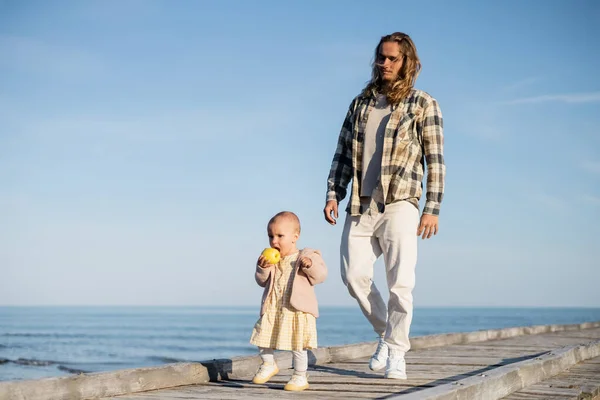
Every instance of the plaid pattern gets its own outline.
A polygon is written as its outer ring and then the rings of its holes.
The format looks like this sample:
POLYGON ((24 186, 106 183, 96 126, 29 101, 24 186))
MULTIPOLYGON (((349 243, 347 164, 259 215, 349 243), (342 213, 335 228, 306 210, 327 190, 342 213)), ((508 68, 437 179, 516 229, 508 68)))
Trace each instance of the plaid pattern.
MULTIPOLYGON (((443 121, 438 102, 426 92, 413 89, 410 95, 400 103, 392 106, 392 113, 385 129, 380 180, 372 195, 370 208, 383 212, 386 204, 404 200, 408 201, 418 208, 423 189, 424 161, 427 165, 427 183, 426 202, 422 213, 439 215, 444 188, 445 168, 443 153, 443 121)), ((340 202, 346 197, 348 183, 352 180, 351 197, 346 210, 352 215, 359 215, 365 211, 360 201, 360 189, 362 173, 362 162, 366 124, 369 115, 375 105, 376 99, 375 92, 366 97, 359 95, 352 101, 342 126, 328 179, 327 200, 336 200, 340 202)))
POLYGON ((251 336, 250 343, 258 347, 282 350, 299 351, 316 348, 317 343, 316 319, 312 314, 298 311, 290 305, 292 283, 294 276, 295 265, 299 252, 282 259, 275 268, 273 288, 266 301, 267 305, 265 312, 256 323, 251 336))

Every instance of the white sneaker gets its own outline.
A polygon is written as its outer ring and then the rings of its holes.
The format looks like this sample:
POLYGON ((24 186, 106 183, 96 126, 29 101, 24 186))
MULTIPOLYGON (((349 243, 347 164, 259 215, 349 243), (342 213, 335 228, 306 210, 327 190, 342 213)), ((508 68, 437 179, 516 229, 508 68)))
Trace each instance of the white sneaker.
POLYGON ((279 372, 278 366, 274 363, 262 363, 259 368, 253 379, 253 383, 258 384, 263 384, 267 382, 275 375, 279 372))
POLYGON ((309 385, 306 374, 298 374, 294 373, 288 383, 284 386, 284 390, 289 391, 302 391, 310 387, 309 385))
POLYGON ((385 367, 388 359, 389 352, 389 348, 387 344, 381 336, 377 348, 375 352, 371 358, 369 364, 369 368, 374 371, 378 371, 385 367))
POLYGON ((396 379, 403 379, 403 380, 407 379, 406 370, 406 365, 404 356, 400 355, 401 356, 391 355, 388 359, 387 363, 387 367, 385 373, 385 378, 396 379))

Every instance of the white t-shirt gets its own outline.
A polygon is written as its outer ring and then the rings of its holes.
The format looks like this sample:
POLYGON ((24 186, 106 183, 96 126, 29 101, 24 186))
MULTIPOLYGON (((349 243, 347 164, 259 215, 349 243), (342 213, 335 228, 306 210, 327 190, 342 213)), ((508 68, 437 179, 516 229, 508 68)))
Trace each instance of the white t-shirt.
POLYGON ((362 178, 361 191, 360 196, 365 196, 370 197, 379 180, 381 171, 382 155, 385 128, 389 120, 391 112, 391 106, 388 104, 385 96, 380 94, 377 97, 375 106, 368 116, 364 139, 362 178))

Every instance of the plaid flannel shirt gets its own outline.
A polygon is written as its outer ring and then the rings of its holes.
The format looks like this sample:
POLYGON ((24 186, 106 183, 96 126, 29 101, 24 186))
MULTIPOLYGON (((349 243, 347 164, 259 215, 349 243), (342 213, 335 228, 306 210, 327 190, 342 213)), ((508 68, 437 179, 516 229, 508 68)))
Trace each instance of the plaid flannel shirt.
MULTIPOLYGON (((423 210, 425 214, 439 215, 444 188, 445 168, 443 153, 443 121, 438 102, 426 92, 413 89, 410 95, 397 105, 392 105, 392 113, 385 129, 380 178, 371 198, 370 208, 383 213, 386 204, 404 200, 409 201, 418 208, 423 189, 424 161, 427 165, 427 183, 426 202, 423 210)), ((339 203, 346 197, 348 183, 352 180, 351 197, 346 210, 352 215, 359 215, 366 210, 361 207, 360 192, 365 131, 368 117, 375 104, 376 99, 375 92, 368 96, 357 95, 351 103, 342 126, 328 179, 327 200, 335 200, 339 203)))

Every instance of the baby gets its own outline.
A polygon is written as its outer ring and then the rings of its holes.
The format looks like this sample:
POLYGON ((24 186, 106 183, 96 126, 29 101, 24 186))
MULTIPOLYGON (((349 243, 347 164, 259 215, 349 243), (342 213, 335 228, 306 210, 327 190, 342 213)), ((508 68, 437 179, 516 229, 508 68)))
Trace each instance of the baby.
POLYGON ((300 221, 293 212, 283 211, 272 217, 267 227, 270 246, 278 250, 282 259, 276 264, 269 264, 265 257, 261 255, 257 262, 255 277, 258 284, 265 288, 262 299, 260 317, 254 327, 250 342, 258 347, 262 363, 252 381, 258 384, 265 383, 280 371, 274 360, 274 349, 292 351, 294 373, 283 389, 290 391, 302 391, 309 387, 307 374, 308 360, 307 349, 313 349, 317 347, 316 319, 319 315, 316 295, 313 286, 323 282, 327 275, 327 269, 319 251, 307 248, 298 251, 296 244, 300 236, 300 221))

